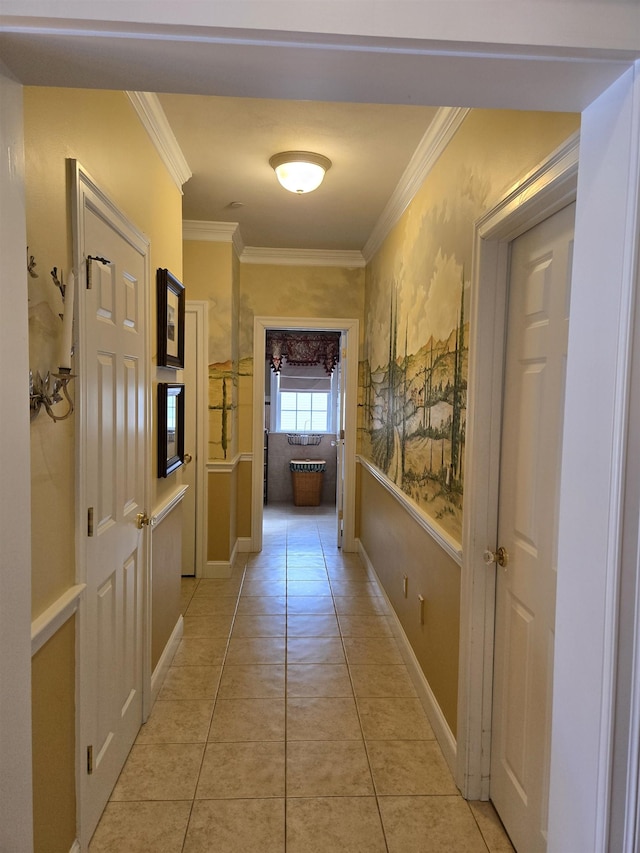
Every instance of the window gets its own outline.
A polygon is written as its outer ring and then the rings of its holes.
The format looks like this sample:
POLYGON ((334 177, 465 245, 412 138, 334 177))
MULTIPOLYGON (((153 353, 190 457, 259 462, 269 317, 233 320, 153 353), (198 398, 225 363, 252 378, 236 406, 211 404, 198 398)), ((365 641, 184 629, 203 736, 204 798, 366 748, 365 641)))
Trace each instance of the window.
POLYGON ((332 377, 319 374, 319 369, 305 369, 318 374, 305 376, 300 367, 295 374, 283 368, 280 374, 271 373, 271 432, 330 433, 335 431, 336 390, 337 386, 336 371, 332 377))

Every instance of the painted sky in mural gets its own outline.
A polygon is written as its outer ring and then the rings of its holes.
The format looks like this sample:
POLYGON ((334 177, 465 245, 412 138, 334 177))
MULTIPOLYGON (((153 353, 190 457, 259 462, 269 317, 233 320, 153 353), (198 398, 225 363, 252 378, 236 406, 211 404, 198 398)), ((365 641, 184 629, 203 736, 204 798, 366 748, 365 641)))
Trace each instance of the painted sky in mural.
POLYGON ((373 266, 367 292, 365 357, 361 367, 362 452, 459 543, 461 533, 469 327, 469 289, 474 221, 483 213, 490 188, 489 182, 470 169, 460 169, 448 197, 432 205, 426 197, 413 204, 399 225, 390 246, 373 266))

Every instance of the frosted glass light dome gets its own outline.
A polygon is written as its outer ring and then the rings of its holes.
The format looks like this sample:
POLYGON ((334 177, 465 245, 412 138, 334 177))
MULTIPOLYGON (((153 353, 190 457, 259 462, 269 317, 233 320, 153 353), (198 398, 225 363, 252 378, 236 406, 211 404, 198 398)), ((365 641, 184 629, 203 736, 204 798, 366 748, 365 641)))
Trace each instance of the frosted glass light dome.
POLYGON ((275 172, 279 182, 284 188, 293 193, 300 194, 311 192, 319 187, 323 180, 326 172, 331 166, 331 161, 322 155, 310 152, 300 151, 281 152, 271 157, 269 162, 275 172))

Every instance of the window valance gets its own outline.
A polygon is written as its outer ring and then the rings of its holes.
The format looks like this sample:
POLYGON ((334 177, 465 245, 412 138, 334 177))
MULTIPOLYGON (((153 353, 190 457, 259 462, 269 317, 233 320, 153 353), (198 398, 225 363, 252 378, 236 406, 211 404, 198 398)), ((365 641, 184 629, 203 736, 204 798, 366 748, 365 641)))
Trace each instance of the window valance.
POLYGON ((340 346, 340 332, 319 332, 268 330, 266 334, 266 357, 274 373, 279 373, 285 361, 289 365, 302 367, 320 365, 324 368, 325 373, 330 376, 339 360, 340 346))

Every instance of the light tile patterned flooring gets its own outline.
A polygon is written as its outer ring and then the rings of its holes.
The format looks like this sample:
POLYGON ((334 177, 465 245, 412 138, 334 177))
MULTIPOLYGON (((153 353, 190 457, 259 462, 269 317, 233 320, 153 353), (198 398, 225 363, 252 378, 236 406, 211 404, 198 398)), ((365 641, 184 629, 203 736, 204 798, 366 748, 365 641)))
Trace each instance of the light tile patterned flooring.
POLYGON ((183 580, 184 635, 148 722, 142 727, 91 843, 90 853, 374 853, 502 853, 513 850, 490 803, 467 803, 458 793, 394 639, 384 600, 357 555, 343 554, 335 547, 335 516, 325 508, 266 507, 263 552, 247 556, 229 580, 183 580))

